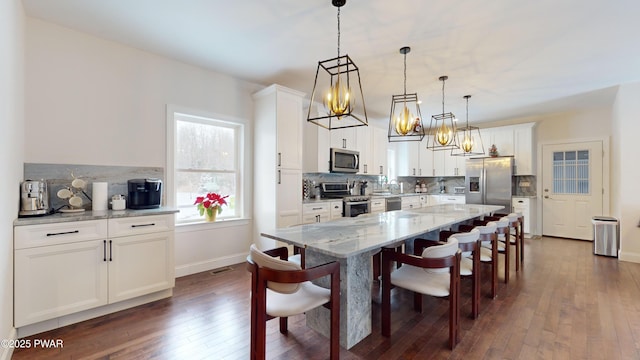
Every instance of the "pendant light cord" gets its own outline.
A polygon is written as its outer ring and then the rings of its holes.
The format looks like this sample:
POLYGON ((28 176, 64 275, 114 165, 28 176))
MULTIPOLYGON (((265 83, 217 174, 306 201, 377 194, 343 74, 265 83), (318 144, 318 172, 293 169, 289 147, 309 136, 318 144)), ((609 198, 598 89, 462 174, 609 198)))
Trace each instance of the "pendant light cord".
POLYGON ((404 58, 404 88, 405 102, 406 104, 406 86, 407 76, 406 67, 407 69, 406 62, 406 53, 405 51, 404 58))
POLYGON ((469 97, 466 97, 466 125, 467 129, 469 129, 468 120, 468 107, 469 97))
POLYGON ((340 63, 340 20, 340 7, 338 7, 337 16, 337 24, 338 28, 337 37, 337 48, 338 58, 337 63, 339 67, 340 63))
POLYGON ((445 112, 444 109, 444 95, 445 81, 447 80, 443 79, 442 82, 443 80, 442 91, 442 112, 443 116, 445 112))

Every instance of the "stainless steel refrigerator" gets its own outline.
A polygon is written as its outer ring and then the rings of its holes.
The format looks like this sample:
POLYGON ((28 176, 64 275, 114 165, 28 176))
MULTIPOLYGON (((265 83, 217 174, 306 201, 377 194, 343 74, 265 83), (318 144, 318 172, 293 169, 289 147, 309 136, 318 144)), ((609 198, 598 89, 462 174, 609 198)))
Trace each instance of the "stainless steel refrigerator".
POLYGON ((469 159, 466 162, 465 191, 466 204, 473 204, 498 205, 505 206, 503 212, 511 212, 512 182, 514 162, 514 157, 493 157, 491 158, 469 159))

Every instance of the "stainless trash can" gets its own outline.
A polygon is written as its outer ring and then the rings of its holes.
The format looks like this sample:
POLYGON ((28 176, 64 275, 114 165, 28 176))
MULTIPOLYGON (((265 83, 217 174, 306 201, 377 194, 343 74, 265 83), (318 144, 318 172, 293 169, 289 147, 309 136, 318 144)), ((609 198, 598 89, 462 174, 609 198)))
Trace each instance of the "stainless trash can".
POLYGON ((617 219, 612 217, 596 216, 592 218, 593 230, 593 250, 594 254, 608 256, 617 257, 619 248, 619 223, 617 219))

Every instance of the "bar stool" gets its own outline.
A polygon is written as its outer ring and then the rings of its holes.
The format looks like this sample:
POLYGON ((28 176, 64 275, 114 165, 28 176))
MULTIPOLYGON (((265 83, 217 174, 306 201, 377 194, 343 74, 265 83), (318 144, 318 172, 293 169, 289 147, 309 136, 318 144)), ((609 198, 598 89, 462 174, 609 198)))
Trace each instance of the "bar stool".
POLYGON ((519 271, 522 259, 522 253, 524 245, 522 229, 522 224, 523 218, 520 214, 514 213, 510 213, 508 214, 493 214, 495 215, 488 220, 499 220, 499 218, 505 217, 509 218, 510 228, 514 230, 510 230, 510 237, 509 244, 516 247, 515 248, 516 271, 519 271))
MULTIPOLYGON (((505 258, 504 265, 504 271, 505 275, 504 279, 504 283, 508 285, 509 279, 509 268, 510 262, 509 247, 508 243, 510 240, 510 223, 508 217, 502 217, 498 219, 495 217, 485 217, 485 220, 475 220, 474 223, 480 225, 485 224, 488 222, 494 222, 496 225, 496 233, 498 237, 497 247, 498 249, 498 253, 503 253, 505 258), (499 240, 504 239, 504 242, 499 240)), ((488 254, 491 250, 487 246, 483 246, 485 250, 480 249, 488 254)))
POLYGON ((487 263, 491 264, 491 298, 496 298, 497 294, 497 281, 498 239, 496 231, 497 227, 496 222, 487 222, 483 225, 461 225, 457 228, 461 231, 470 231, 476 228, 479 232, 479 237, 478 241, 482 244, 479 253, 481 263, 487 263), (490 246, 491 251, 485 251, 486 246, 490 246))
POLYGON ((473 319, 477 318, 479 314, 480 288, 480 247, 481 245, 479 240, 480 236, 480 231, 474 228, 468 232, 440 231, 438 239, 442 242, 446 242, 453 238, 458 239, 458 247, 462 252, 460 266, 460 277, 471 278, 472 282, 472 306, 471 315, 473 319))

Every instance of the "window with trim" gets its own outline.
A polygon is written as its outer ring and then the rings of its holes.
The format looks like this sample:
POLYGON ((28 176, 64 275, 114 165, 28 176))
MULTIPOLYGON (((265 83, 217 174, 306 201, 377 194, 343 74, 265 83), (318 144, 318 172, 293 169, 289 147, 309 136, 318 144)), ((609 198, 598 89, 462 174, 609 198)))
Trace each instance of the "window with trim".
POLYGON ((588 150, 580 150, 576 151, 562 151, 553 153, 553 194, 590 194, 590 180, 589 176, 590 158, 588 150))
POLYGON ((203 196, 211 192, 217 193, 223 196, 230 195, 226 200, 228 204, 222 207, 223 211, 216 217, 221 220, 239 218, 243 217, 242 200, 241 171, 243 162, 242 155, 242 147, 244 132, 244 124, 237 122, 211 118, 175 112, 173 113, 174 125, 173 176, 174 200, 175 205, 180 211, 175 219, 179 223, 201 222, 204 218, 199 213, 194 203, 198 196, 203 196))

